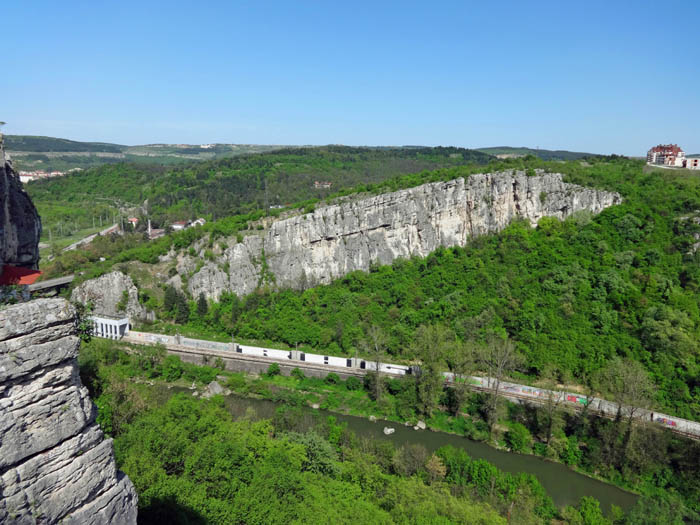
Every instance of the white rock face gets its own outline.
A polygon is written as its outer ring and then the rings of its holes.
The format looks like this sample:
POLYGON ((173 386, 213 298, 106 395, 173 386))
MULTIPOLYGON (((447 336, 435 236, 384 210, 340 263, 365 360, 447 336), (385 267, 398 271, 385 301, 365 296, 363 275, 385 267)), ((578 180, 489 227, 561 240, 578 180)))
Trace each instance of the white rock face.
POLYGON ((85 304, 92 303, 94 308, 93 313, 100 315, 117 316, 126 315, 132 319, 153 320, 155 316, 140 304, 138 300, 138 291, 131 278, 119 271, 113 271, 98 278, 83 282, 72 291, 71 300, 85 304), (128 300, 124 309, 120 309, 125 291, 128 295, 128 300))
POLYGON ((523 171, 486 174, 479 174, 446 182, 433 183, 352 202, 320 208, 311 213, 273 222, 264 237, 248 236, 240 243, 227 249, 216 263, 228 264, 228 274, 215 264, 208 263, 189 279, 188 288, 194 297, 203 292, 208 299, 218 299, 224 290, 241 296, 252 292, 264 278, 273 279, 278 288, 299 288, 328 283, 355 270, 367 271, 372 263, 389 264, 397 258, 424 257, 439 247, 464 246, 474 237, 501 231, 514 219, 526 219, 534 226, 543 216, 564 219, 580 209, 598 213, 607 207, 622 202, 619 194, 579 186, 563 182, 561 174, 540 173, 529 178, 523 171))
POLYGON ((137 499, 132 483, 124 474, 116 470, 111 439, 105 439, 95 420, 95 410, 85 387, 81 384, 77 369, 78 339, 74 334, 74 311, 64 299, 40 299, 0 310, 0 523, 26 524, 43 523, 88 524, 136 524, 137 499))

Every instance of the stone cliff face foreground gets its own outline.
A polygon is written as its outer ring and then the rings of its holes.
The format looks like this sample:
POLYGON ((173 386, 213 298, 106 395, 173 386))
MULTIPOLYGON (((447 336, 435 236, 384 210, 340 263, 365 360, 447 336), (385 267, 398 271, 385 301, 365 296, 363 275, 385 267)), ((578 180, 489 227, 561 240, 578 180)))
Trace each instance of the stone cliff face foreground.
MULTIPOLYGON (((464 246, 474 237, 501 231, 514 219, 526 219, 534 226, 543 217, 565 218, 578 211, 587 210, 595 214, 610 206, 622 202, 619 194, 587 188, 563 182, 562 175, 538 172, 536 176, 527 176, 524 171, 480 174, 445 182, 431 183, 412 188, 355 201, 320 208, 312 213, 276 221, 262 236, 252 235, 245 237, 242 242, 230 245, 216 261, 207 263, 187 281, 189 290, 195 298, 202 292, 208 298, 217 299, 223 291, 244 295, 252 292, 264 278, 272 279, 279 288, 296 288, 328 283, 355 270, 368 271, 371 263, 388 264, 399 257, 426 256, 439 247, 464 246)), ((194 266, 194 262, 180 261, 185 266, 194 266)))
POLYGON ((136 523, 137 497, 130 479, 116 469, 111 439, 105 439, 95 420, 95 409, 78 375, 77 359, 79 342, 74 330, 75 311, 64 299, 40 299, 0 309, 0 523, 125 524, 136 523))
POLYGON ((23 187, 18 175, 14 171, 10 162, 5 157, 0 134, 0 271, 4 263, 36 269, 39 259, 38 243, 41 232, 41 223, 37 211, 23 187))

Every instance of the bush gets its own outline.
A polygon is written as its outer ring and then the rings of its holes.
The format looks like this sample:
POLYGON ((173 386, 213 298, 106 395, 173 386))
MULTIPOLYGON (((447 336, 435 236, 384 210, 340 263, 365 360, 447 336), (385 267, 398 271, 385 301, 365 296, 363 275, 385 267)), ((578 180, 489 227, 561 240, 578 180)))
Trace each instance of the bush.
POLYGON ((281 374, 281 370, 279 364, 275 363, 271 363, 268 368, 266 375, 269 377, 273 377, 281 374))
POLYGON ((352 391, 360 390, 362 387, 362 382, 357 377, 351 376, 345 382, 346 389, 352 391))
POLYGON ((179 357, 174 355, 168 355, 164 360, 162 366, 162 376, 166 381, 170 382, 175 381, 181 377, 183 372, 183 366, 181 361, 179 357))
POLYGON ((300 381, 304 379, 305 379, 305 374, 300 368, 296 367, 291 371, 291 376, 300 381))
POLYGON ((243 392, 247 390, 247 386, 245 378, 243 373, 233 373, 229 378, 226 383, 226 387, 233 391, 243 392))
POLYGON ((214 380, 219 372, 217 369, 207 366, 199 366, 187 363, 183 363, 184 371, 184 377, 189 380, 207 384, 214 380))
POLYGON ((338 384, 340 381, 340 377, 335 373, 331 372, 325 377, 324 382, 328 384, 338 384))
POLYGON ((512 423, 509 430, 506 432, 505 439, 507 445, 512 451, 519 452, 524 452, 529 449, 532 441, 532 437, 528 429, 523 425, 519 423, 512 423))

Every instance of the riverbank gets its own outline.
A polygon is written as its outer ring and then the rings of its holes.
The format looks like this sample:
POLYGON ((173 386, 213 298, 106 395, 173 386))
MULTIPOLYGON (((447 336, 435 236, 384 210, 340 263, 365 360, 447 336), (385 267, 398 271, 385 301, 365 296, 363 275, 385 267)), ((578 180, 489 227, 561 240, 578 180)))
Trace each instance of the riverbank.
MULTIPOLYGON (((517 454, 482 442, 474 441, 452 432, 444 432, 428 425, 425 430, 414 430, 413 426, 391 420, 350 415, 338 410, 327 410, 314 403, 316 409, 309 405, 298 407, 307 423, 301 425, 310 428, 313 420, 324 421, 329 416, 335 417, 339 423, 346 424, 348 429, 361 437, 390 442, 396 447, 420 445, 431 454, 446 445, 465 450, 471 458, 485 460, 502 471, 514 474, 527 473, 535 476, 559 509, 578 504, 582 497, 592 497, 598 500, 604 513, 609 516, 614 513, 613 505, 627 512, 634 504, 639 496, 568 468, 562 464, 532 455, 517 454), (389 428, 393 430, 388 436, 384 430, 389 428)), ((253 412, 256 419, 272 419, 278 416, 278 409, 290 406, 279 400, 273 401, 255 393, 249 393, 244 396, 238 393, 233 393, 224 396, 227 409, 235 418, 250 417, 253 412)), ((200 397, 207 392, 206 386, 194 389, 158 382, 153 385, 164 402, 173 394, 182 392, 200 397)))
MULTIPOLYGON (((484 394, 472 394, 465 399, 459 414, 455 416, 436 410, 424 421, 434 432, 413 431, 404 424, 415 425, 419 420, 411 394, 416 385, 410 378, 386 380, 380 399, 371 399, 372 385, 354 377, 342 382, 334 373, 324 379, 304 377, 300 370, 294 370, 291 376, 281 376, 272 368, 269 373, 257 376, 223 371, 214 367, 186 363, 156 347, 127 348, 122 342, 94 341, 81 354, 86 369, 102 369, 102 374, 116 378, 111 380, 118 390, 115 394, 96 396, 101 416, 110 417, 110 411, 126 421, 133 417, 133 402, 125 403, 124 380, 131 384, 146 381, 163 389, 187 390, 191 397, 193 382, 199 396, 208 383, 215 379, 237 396, 271 402, 307 410, 311 407, 342 417, 359 418, 376 433, 376 439, 422 439, 436 435, 466 442, 465 438, 473 438, 469 445, 482 447, 489 453, 530 462, 541 468, 553 468, 557 474, 551 476, 551 487, 567 492, 569 484, 560 481, 571 475, 590 483, 598 483, 605 487, 604 494, 614 488, 634 497, 630 490, 642 495, 642 500, 657 502, 673 509, 695 501, 693 490, 697 467, 693 460, 695 444, 668 438, 666 433, 652 434, 645 443, 648 458, 655 454, 658 460, 648 461, 639 472, 627 469, 625 475, 606 459, 606 435, 616 439, 623 436, 615 422, 573 413, 558 414, 550 446, 544 446, 533 422, 543 415, 540 408, 511 403, 506 404, 500 421, 496 424, 491 445, 483 442, 488 440, 488 430, 483 420, 484 394), (663 473, 662 460, 675 469, 662 477, 652 472, 663 473), (384 426, 394 427, 395 433, 388 438, 382 434, 384 426), (381 419, 381 423, 369 422, 371 416, 381 419), (666 460, 661 454, 673 459, 666 460)), ((446 388, 440 401, 443 408, 447 407, 446 388)), ((647 434, 635 433, 633 439, 638 440, 647 434)), ((105 421, 106 428, 110 428, 111 421, 105 421)), ((640 463, 629 462, 634 467, 640 463)))

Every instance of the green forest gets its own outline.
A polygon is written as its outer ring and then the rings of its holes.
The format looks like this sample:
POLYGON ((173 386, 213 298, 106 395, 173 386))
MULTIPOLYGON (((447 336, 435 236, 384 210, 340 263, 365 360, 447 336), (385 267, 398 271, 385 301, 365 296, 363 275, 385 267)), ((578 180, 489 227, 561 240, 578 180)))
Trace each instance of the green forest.
POLYGON ((457 148, 368 149, 339 146, 296 148, 169 167, 151 164, 118 163, 105 165, 62 177, 33 182, 26 187, 46 225, 53 225, 62 221, 89 227, 92 219, 83 218, 79 210, 90 209, 94 201, 111 202, 116 209, 142 206, 147 201, 147 211, 155 226, 165 226, 177 220, 191 220, 199 217, 214 220, 233 215, 320 198, 361 185, 381 182, 399 175, 468 164, 483 164, 493 158, 483 153, 457 148), (315 188, 315 181, 330 183, 330 187, 315 188), (61 213, 54 212, 58 204, 66 210, 61 213))
MULTIPOLYGON (((536 229, 516 222, 500 234, 479 238, 463 248, 440 249, 424 259, 397 260, 391 266, 375 267, 369 273, 355 272, 329 285, 300 291, 263 288, 243 299, 226 294, 219 303, 209 305, 205 314, 197 313, 195 297, 190 299, 190 313, 177 319, 196 333, 305 345, 331 353, 352 354, 375 326, 387 335, 384 351, 393 359, 409 361, 418 358, 411 346, 417 329, 424 325, 441 325, 448 329, 456 342, 481 341, 494 333, 512 338, 525 359, 518 371, 524 377, 552 376, 562 383, 584 383, 615 357, 629 358, 644 364, 659 389, 653 403, 682 417, 700 418, 700 395, 698 349, 700 266, 692 247, 699 227, 685 216, 700 208, 700 189, 696 178, 666 174, 642 174, 640 163, 619 160, 586 167, 574 164, 556 166, 573 181, 618 190, 625 198, 624 204, 610 208, 595 217, 581 212, 563 222, 544 218, 536 229)), ((173 306, 151 301, 163 319, 176 319, 173 306)))

